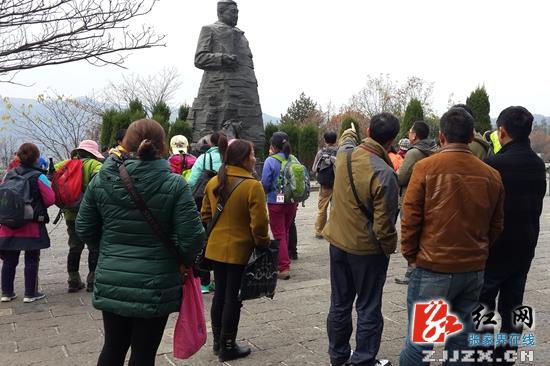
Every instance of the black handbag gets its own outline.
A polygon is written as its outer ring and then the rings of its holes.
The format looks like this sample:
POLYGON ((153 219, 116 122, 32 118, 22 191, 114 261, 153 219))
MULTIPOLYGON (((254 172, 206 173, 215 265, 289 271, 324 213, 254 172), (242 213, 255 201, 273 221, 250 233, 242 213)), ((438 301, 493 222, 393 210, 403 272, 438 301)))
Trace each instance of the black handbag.
POLYGON ((256 299, 263 297, 273 298, 274 296, 277 282, 279 241, 273 239, 268 248, 256 248, 253 252, 248 263, 245 267, 240 286, 239 297, 240 301, 256 299))

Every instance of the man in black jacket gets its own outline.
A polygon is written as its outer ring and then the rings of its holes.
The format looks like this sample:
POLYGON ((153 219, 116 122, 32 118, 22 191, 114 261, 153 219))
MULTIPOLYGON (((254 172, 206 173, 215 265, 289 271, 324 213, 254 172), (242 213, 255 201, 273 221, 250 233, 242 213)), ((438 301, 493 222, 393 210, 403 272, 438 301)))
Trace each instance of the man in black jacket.
MULTIPOLYGON (((484 277, 484 284, 480 297, 480 303, 488 307, 487 311, 495 311, 497 293, 499 298, 497 309, 502 319, 501 333, 522 333, 522 324, 514 324, 513 311, 522 305, 526 281, 537 243, 546 184, 545 167, 544 162, 531 150, 529 136, 532 130, 533 116, 528 110, 520 106, 512 106, 503 110, 497 120, 498 134, 502 147, 499 153, 486 159, 486 163, 497 170, 501 175, 505 190, 504 217, 504 230, 490 250, 484 277)), ((496 349, 496 357, 502 356, 505 350, 500 347, 496 349)))

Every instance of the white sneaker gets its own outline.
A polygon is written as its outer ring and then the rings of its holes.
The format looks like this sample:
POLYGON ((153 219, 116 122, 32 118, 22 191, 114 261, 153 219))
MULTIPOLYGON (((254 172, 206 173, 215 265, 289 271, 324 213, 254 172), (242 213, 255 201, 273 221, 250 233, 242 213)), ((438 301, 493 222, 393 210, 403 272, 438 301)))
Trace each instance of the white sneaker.
POLYGON ((28 296, 30 297, 25 296, 23 300, 24 303, 30 303, 35 301, 40 300, 46 297, 46 295, 42 293, 37 292, 34 296, 28 296))
POLYGON ((385 359, 380 359, 382 360, 376 360, 375 366, 390 366, 392 365, 390 361, 385 359))
POLYGON ((12 295, 2 295, 1 299, 0 297, 0 302, 10 302, 18 297, 16 296, 18 295, 14 294, 12 295))

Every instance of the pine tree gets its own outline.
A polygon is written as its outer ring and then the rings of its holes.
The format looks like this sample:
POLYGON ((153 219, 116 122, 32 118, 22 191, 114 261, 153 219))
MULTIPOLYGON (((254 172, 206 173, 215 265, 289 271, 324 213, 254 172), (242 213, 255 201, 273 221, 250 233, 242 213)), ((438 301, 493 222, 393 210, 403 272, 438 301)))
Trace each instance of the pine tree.
POLYGON ((311 170, 315 156, 317 152, 318 148, 318 129, 313 125, 309 124, 300 129, 299 146, 298 157, 301 163, 308 167, 309 170, 311 170))
POLYGON ((121 129, 127 128, 132 122, 146 117, 146 114, 142 104, 139 100, 135 99, 130 102, 128 108, 120 111, 113 109, 107 110, 102 117, 103 122, 102 123, 100 140, 102 149, 103 148, 115 145, 115 134, 121 129))
POLYGON ((178 110, 178 118, 176 119, 183 121, 187 121, 187 118, 190 110, 190 106, 186 104, 184 104, 180 106, 178 110))
POLYGON ((472 110, 474 119, 474 127, 476 131, 482 133, 491 129, 490 106, 489 97, 484 86, 478 87, 469 95, 466 101, 466 105, 472 110))
POLYGON ((287 110, 286 114, 281 116, 281 121, 283 124, 290 123, 297 123, 299 124, 305 121, 316 109, 317 105, 312 99, 308 97, 302 92, 297 100, 295 100, 287 110))
POLYGON ((169 118, 170 120, 171 111, 167 104, 163 101, 159 101, 153 106, 152 113, 152 117, 155 121, 159 122, 165 131, 168 136, 170 128, 170 123, 169 118))
POLYGON ((178 135, 182 135, 186 137, 190 142, 192 138, 192 133, 193 131, 191 126, 188 121, 178 119, 170 126, 169 139, 170 139, 174 136, 178 135))
POLYGON ((417 121, 421 121, 424 120, 424 114, 421 102, 417 99, 413 98, 409 102, 406 108, 405 113, 401 122, 400 138, 406 137, 413 124, 417 121))

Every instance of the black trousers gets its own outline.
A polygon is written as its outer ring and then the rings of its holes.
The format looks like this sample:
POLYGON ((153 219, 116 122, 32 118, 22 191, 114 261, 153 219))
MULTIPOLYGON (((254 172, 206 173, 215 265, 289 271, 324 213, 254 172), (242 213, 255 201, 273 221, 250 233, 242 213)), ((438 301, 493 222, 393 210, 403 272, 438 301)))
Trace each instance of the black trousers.
POLYGON ((245 265, 230 264, 213 261, 213 267, 216 284, 211 310, 212 327, 221 329, 221 333, 230 335, 237 334, 242 302, 238 300, 238 294, 245 265))
MULTIPOLYGON (((514 325, 513 318, 513 311, 522 305, 527 276, 530 268, 530 262, 524 266, 514 269, 509 267, 496 269, 488 266, 484 273, 484 282, 480 297, 479 302, 488 308, 487 311, 493 311, 497 310, 501 317, 501 326, 500 333, 510 334, 515 333, 521 334, 524 326, 521 324, 514 325), (498 304, 496 300, 498 294, 498 304)), ((507 350, 517 350, 518 347, 508 345, 505 347, 495 347, 495 358, 499 358, 504 359, 504 355, 507 350)), ((515 364, 512 362, 502 362, 497 364, 515 364)))
POLYGON ((105 335, 105 342, 98 361, 98 366, 123 366, 128 349, 131 347, 131 354, 128 366, 153 366, 155 362, 156 353, 161 341, 164 330, 167 322, 168 316, 156 318, 132 318, 120 316, 110 312, 103 311, 103 319, 105 335))
POLYGON ((297 252, 297 239, 298 241, 297 234, 297 230, 296 226, 295 221, 293 221, 290 227, 289 234, 288 246, 288 250, 289 256, 295 255, 299 254, 297 252))

